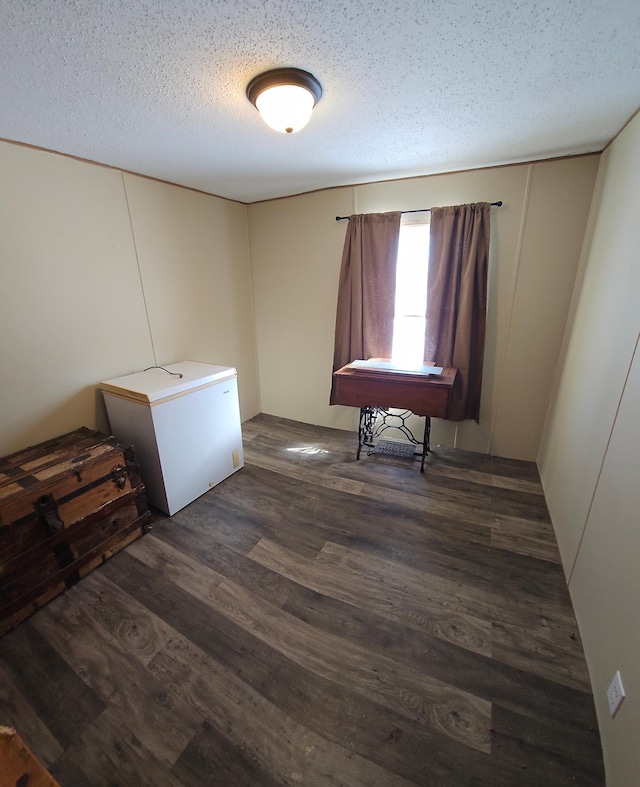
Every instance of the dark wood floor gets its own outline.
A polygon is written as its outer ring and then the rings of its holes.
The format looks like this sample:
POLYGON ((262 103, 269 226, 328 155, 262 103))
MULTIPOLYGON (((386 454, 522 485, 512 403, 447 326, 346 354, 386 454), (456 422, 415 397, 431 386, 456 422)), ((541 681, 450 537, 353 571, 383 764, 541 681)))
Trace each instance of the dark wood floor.
POLYGON ((260 415, 244 426, 246 467, 178 514, 155 522, 154 530, 0 640, 0 723, 12 723, 63 785, 207 785, 338 785, 368 787, 418 784, 430 787, 604 785, 600 742, 582 649, 536 469, 531 464, 436 448, 422 476, 417 461, 386 456, 355 458, 355 436, 260 415))

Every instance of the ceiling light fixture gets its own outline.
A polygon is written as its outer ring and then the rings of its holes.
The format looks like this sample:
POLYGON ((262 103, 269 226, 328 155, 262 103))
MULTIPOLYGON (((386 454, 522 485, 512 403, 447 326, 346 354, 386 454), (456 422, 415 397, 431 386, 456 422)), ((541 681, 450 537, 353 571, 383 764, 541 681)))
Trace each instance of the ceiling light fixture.
POLYGON ((284 133, 292 133, 300 130, 308 123, 313 109, 322 96, 322 87, 316 78, 308 72, 295 68, 279 68, 261 74, 253 78, 247 87, 247 97, 259 112, 266 124, 275 130, 284 133))

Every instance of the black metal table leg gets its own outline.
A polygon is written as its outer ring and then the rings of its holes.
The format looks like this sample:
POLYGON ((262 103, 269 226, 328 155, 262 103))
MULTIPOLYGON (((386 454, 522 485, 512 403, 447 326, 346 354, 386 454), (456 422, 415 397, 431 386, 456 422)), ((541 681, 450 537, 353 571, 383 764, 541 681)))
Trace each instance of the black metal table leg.
POLYGON ((425 418, 425 428, 424 432, 421 465, 420 470, 422 474, 424 471, 425 458, 429 452, 430 444, 430 437, 431 419, 428 415, 425 418))
POLYGON ((363 446, 371 447, 373 436, 373 429, 376 418, 376 408, 372 407, 362 407, 360 411, 358 434, 359 441, 358 446, 356 459, 359 460, 361 452, 363 446))
MULTIPOLYGON (((407 423, 408 418, 413 414, 407 410, 393 414, 387 409, 375 406, 365 406, 360 409, 358 432, 358 445, 356 459, 360 459, 362 448, 366 447, 370 454, 374 446, 374 440, 388 429, 395 429, 400 431, 416 448, 421 442, 414 437, 407 423), (389 423, 395 419, 401 423, 389 423), (376 423, 380 417, 382 422, 376 423)), ((422 445, 420 470, 423 474, 425 461, 430 449, 430 437, 431 421, 430 417, 426 415, 422 445)))

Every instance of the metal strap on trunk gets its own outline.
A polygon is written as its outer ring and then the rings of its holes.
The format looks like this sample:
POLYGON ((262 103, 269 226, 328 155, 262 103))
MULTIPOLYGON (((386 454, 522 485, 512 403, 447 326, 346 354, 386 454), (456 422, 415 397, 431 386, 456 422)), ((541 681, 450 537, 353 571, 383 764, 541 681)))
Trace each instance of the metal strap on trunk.
POLYGON ((61 531, 65 527, 58 515, 58 504, 53 495, 45 495, 34 501, 34 506, 36 513, 41 520, 43 520, 48 529, 51 534, 55 534, 61 531))

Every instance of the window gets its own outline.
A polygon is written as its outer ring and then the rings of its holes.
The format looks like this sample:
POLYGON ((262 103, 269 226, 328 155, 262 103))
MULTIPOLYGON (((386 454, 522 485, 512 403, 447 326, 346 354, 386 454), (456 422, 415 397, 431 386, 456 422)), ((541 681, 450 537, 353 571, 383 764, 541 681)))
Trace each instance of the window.
POLYGON ((396 272, 396 289, 393 332, 392 358, 393 364, 406 369, 417 369, 422 366, 424 358, 425 329, 427 302, 427 284, 429 249, 430 223, 422 222, 402 223, 400 231, 396 272))

